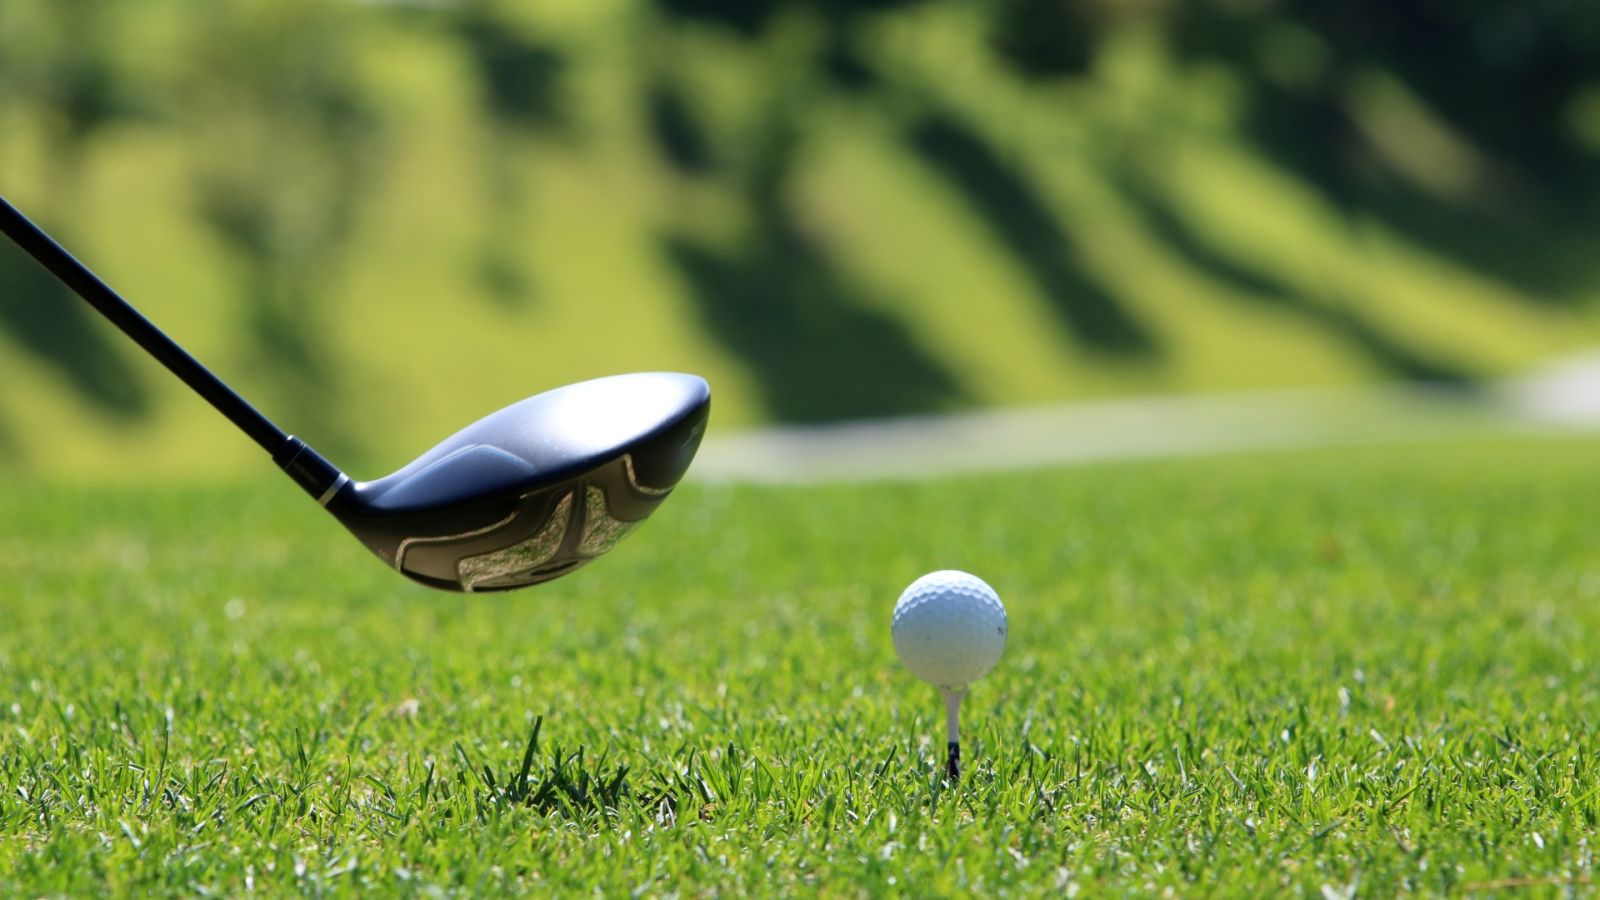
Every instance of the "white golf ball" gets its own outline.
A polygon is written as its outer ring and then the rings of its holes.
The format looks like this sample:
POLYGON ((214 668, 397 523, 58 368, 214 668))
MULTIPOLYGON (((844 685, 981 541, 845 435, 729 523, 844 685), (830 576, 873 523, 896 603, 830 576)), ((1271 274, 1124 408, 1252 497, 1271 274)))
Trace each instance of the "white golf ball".
POLYGON ((994 589, 977 577, 963 571, 945 570, 923 575, 904 590, 895 607, 891 626, 894 647, 901 661, 914 675, 941 688, 962 689, 992 670, 1004 650, 1008 629, 1005 609, 994 589))

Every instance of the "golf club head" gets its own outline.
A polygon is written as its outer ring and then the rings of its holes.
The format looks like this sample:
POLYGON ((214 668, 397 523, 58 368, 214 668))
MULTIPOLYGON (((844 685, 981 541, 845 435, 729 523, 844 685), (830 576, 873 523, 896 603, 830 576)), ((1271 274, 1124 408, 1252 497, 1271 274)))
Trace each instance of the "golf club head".
POLYGON ((444 590, 472 592, 509 590, 550 580, 574 570, 608 551, 661 503, 686 471, 702 439, 709 411, 710 391, 704 379, 676 373, 640 373, 591 380, 544 392, 492 414, 459 431, 395 473, 371 482, 340 482, 325 505, 332 514, 381 559, 415 581, 444 590))

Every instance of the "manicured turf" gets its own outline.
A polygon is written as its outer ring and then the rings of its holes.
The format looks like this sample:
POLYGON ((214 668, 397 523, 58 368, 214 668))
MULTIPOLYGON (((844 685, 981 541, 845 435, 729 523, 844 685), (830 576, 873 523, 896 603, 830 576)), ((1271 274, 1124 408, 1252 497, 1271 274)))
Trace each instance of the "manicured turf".
POLYGON ((781 489, 686 487, 649 525, 592 569, 539 590, 469 599, 413 588, 371 559, 288 485, 268 480, 233 489, 6 487, 0 506, 0 895, 289 891, 707 893, 822 889, 833 895, 1094 891, 1242 895, 1284 891, 1435 892, 1496 884, 1589 885, 1600 796, 1600 670, 1600 442, 1526 442, 1309 453, 1119 466, 921 484, 781 489), (899 588, 926 569, 967 567, 994 583, 1011 609, 1011 648, 966 704, 968 778, 956 789, 942 785, 936 694, 901 671, 889 646, 888 615, 899 588))
MULTIPOLYGON (((787 420, 1058 403, 1072 399, 1363 383, 1383 379, 1506 376, 1600 343, 1600 245, 1588 220, 1551 221, 1534 202, 1485 233, 1490 205, 1475 193, 1389 216, 1354 183, 1313 181, 1317 167, 1261 132, 1252 52, 1231 63, 1182 61, 1154 15, 1096 50, 1080 78, 1025 82, 996 64, 988 4, 957 1, 881 4, 860 38, 880 86, 863 92, 806 63, 838 52, 822 5, 798 3, 763 41, 743 42, 725 29, 666 24, 663 3, 638 0, 495 4, 487 20, 519 23, 499 39, 561 52, 567 129, 524 134, 525 120, 492 119, 460 20, 385 3, 231 2, 144 0, 55 18, 52 3, 9 3, 0 20, 0 58, 15 89, 0 98, 0 187, 131 301, 285 427, 357 473, 392 471, 454 429, 538 391, 588 377, 650 369, 694 371, 716 386, 717 429, 787 420), (648 122, 661 86, 681 82, 718 162, 708 174, 686 176, 667 162, 648 122), (305 92, 323 78, 348 69, 379 129, 371 135, 305 92), (249 190, 230 204, 276 240, 253 244, 204 210, 218 177, 249 190), (362 159, 353 207, 340 210, 315 148, 362 159), (99 79, 117 90, 69 115, 117 117, 74 144, 60 104, 99 79), (348 236, 310 252, 306 235, 348 217, 348 236), (269 276, 239 252, 252 246, 277 260, 269 276), (318 54, 311 71, 269 49, 318 54), (766 149, 797 141, 782 166, 766 149)), ((236 477, 257 462, 253 445, 219 440, 215 414, 71 297, 50 292, 32 263, 0 241, 0 455, 56 476, 236 477)), ((1421 147, 1449 121, 1373 70, 1342 101, 1378 184, 1387 180, 1382 147, 1421 147)), ((1482 159, 1484 196, 1521 196, 1489 149, 1462 145, 1450 159, 1482 159)))

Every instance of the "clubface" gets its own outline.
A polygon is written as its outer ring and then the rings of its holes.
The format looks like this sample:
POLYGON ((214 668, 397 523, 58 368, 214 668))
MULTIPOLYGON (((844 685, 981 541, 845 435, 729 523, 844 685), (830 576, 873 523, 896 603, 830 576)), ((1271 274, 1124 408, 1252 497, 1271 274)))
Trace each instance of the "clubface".
POLYGON ((596 379, 545 392, 494 413, 461 430, 392 475, 370 482, 341 484, 325 506, 379 558, 416 581, 440 589, 470 592, 508 590, 558 578, 603 554, 652 513, 682 477, 700 444, 709 412, 710 388, 698 377, 672 373, 643 373, 596 379))

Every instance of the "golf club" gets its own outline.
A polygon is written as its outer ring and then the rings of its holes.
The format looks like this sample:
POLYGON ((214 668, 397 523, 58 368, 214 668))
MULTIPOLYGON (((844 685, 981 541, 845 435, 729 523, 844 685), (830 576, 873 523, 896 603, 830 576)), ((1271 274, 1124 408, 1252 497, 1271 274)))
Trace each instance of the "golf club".
POLYGON ((710 388, 700 377, 674 373, 638 373, 590 380, 547 391, 505 408, 465 427, 393 474, 370 482, 356 482, 298 438, 286 433, 215 376, 4 199, 0 197, 0 230, 257 442, 288 475, 382 560, 416 581, 440 589, 466 592, 507 590, 547 581, 572 571, 609 550, 664 500, 689 466, 701 441, 709 412, 710 388))

